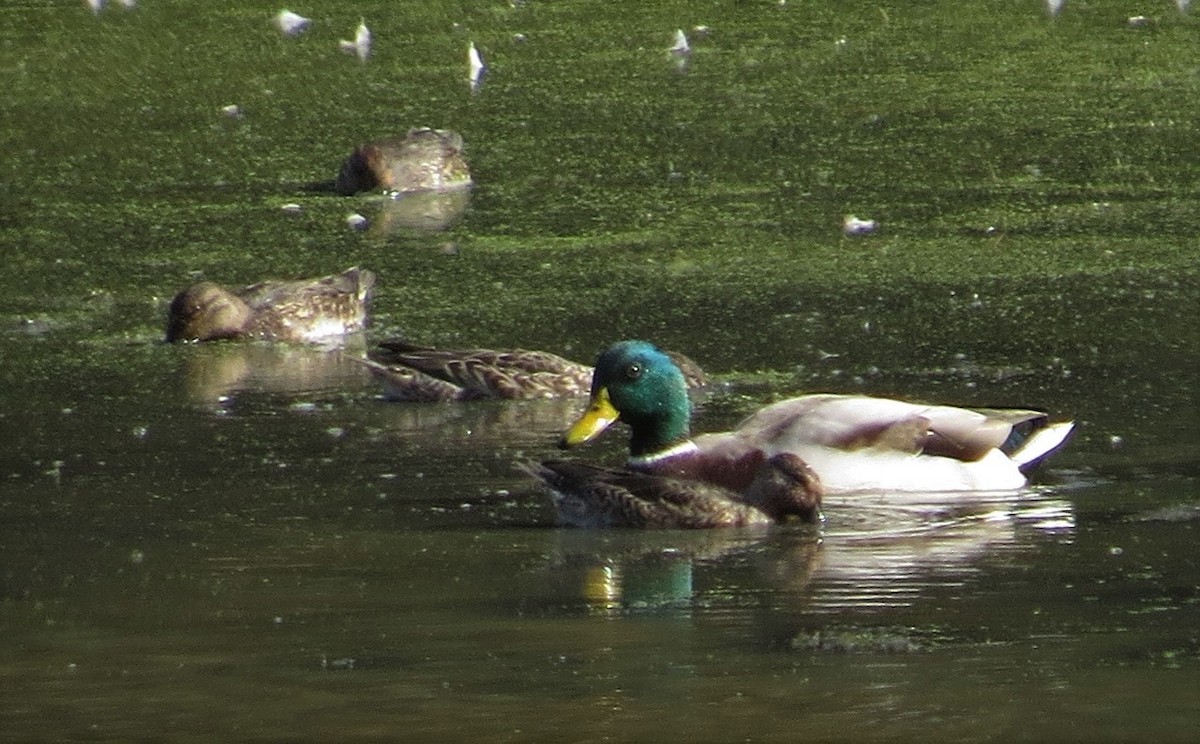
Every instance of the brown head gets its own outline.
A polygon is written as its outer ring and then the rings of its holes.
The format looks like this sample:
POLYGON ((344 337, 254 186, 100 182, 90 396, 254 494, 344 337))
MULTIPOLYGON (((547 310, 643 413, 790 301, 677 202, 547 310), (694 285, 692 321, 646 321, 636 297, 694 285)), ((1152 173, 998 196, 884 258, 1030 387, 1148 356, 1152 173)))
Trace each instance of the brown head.
POLYGON ((226 338, 235 338, 242 335, 252 319, 252 312, 245 302, 225 289, 211 282, 200 282, 182 291, 175 296, 169 308, 166 338, 167 342, 188 341, 203 341, 226 338))
POLYGON ((817 474, 796 454, 783 452, 773 455, 760 465, 753 482, 744 494, 744 501, 760 509, 778 522, 792 516, 814 523, 820 520, 820 509, 823 493, 823 487, 817 474))

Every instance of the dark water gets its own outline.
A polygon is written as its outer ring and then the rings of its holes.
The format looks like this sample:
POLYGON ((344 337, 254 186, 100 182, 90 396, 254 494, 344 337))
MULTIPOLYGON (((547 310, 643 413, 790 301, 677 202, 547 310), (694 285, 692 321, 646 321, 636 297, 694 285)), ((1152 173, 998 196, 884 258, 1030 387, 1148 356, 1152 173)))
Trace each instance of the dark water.
MULTIPOLYGON (((685 740, 1194 741, 1200 734, 1200 572, 1194 543, 1200 519, 1200 276, 1195 219, 1200 83, 1194 21, 1165 2, 1144 34, 1124 22, 1145 8, 1095 1, 1048 21, 1039 3, 876 5, 847 10, 835 3, 665 3, 634 11, 609 3, 425 4, 418 10, 371 2, 291 8, 315 19, 302 38, 281 40, 268 23, 277 5, 144 2, 93 17, 79 2, 14 2, 0 10, 5 155, 0 197, 0 669, 0 739, 292 739, 685 740), (252 346, 171 347, 159 343, 165 298, 198 274, 228 283, 335 271, 358 262, 382 276, 368 342, 400 331, 436 343, 540 346, 584 358, 615 338, 644 334, 696 357, 719 381, 700 406, 697 429, 720 429, 767 401, 809 390, 860 391, 978 405, 1038 405, 1076 417, 1080 432, 1027 492, 1006 498, 864 496, 829 500, 822 528, 659 534, 555 530, 547 498, 512 468, 516 459, 546 456, 579 402, 413 406, 386 403, 346 352, 252 346), (463 130, 479 185, 463 221, 442 234, 348 231, 343 216, 376 205, 308 192, 360 138, 421 123, 463 130), (377 32, 377 53, 365 66, 336 50, 362 16, 377 32), (713 26, 682 70, 664 54, 675 27, 713 26), (841 214, 852 210, 883 219, 883 234, 856 243, 840 237, 841 214), (464 80, 466 42, 478 42, 494 68, 474 96, 464 80), (244 120, 218 114, 240 102, 244 120)), ((579 457, 619 461, 622 441, 613 435, 579 457)))

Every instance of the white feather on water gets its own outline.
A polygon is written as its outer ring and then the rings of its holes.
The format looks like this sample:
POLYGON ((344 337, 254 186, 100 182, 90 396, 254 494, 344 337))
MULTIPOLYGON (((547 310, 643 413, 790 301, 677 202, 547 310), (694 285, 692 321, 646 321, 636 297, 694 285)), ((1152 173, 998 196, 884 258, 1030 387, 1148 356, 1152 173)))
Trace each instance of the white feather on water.
POLYGON ((283 8, 274 19, 274 23, 284 35, 291 36, 296 36, 305 31, 311 23, 311 20, 289 10, 283 8))
POLYGON ((690 45, 686 36, 682 29, 677 28, 672 46, 668 50, 671 54, 680 55, 686 55, 690 53, 690 45))
POLYGON ((339 47, 343 52, 356 55, 360 61, 365 62, 370 55, 372 44, 372 35, 364 20, 360 22, 359 26, 357 27, 354 40, 343 40, 339 41, 339 47))
POLYGON ((487 69, 480 53, 472 41, 468 48, 469 79, 472 89, 478 88, 487 69))
POLYGON ((847 236, 859 236, 868 235, 876 231, 878 224, 877 220, 857 218, 855 215, 845 215, 843 222, 843 233, 847 236))

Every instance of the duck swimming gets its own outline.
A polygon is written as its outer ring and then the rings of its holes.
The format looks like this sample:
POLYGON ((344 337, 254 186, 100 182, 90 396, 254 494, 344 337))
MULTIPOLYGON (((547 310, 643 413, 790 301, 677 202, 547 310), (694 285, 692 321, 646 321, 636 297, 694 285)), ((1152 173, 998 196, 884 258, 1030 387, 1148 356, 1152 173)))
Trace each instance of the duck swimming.
POLYGON ((866 491, 1013 491, 1027 484, 1027 473, 1064 444, 1074 425, 1070 422, 1050 423, 1045 412, 1019 410, 975 410, 856 395, 815 394, 779 401, 747 417, 734 431, 690 436, 690 406, 682 376, 670 357, 648 342, 634 340, 617 343, 600 354, 592 382, 590 407, 564 435, 560 446, 573 447, 597 437, 615 421, 625 422, 631 429, 629 468, 641 472, 703 481, 741 492, 749 486, 761 464, 778 453, 794 453, 817 474, 826 494, 866 491))
POLYGON ((186 341, 195 342, 223 339, 250 339, 274 341, 318 343, 334 340, 364 329, 367 317, 367 307, 376 277, 371 271, 356 267, 339 274, 314 279, 266 281, 239 289, 229 289, 208 281, 197 283, 179 292, 169 306, 166 338, 168 342, 186 341))
MULTIPOLYGON (((460 401, 486 399, 543 399, 587 395, 591 388, 593 368, 573 361, 549 352, 523 349, 496 350, 480 348, 450 350, 415 345, 399 339, 382 341, 372 359, 362 360, 384 387, 384 396, 390 400, 413 402, 460 401)), ((681 372, 686 387, 702 387, 708 380, 698 365, 683 355, 666 352, 681 372)))
POLYGON ((599 467, 572 461, 521 462, 518 467, 541 481, 551 493, 560 524, 579 528, 635 528, 696 529, 746 526, 779 523, 793 516, 808 522, 818 522, 822 488, 815 474, 801 459, 789 453, 780 453, 760 463, 745 491, 736 492, 708 483, 650 474, 631 470, 599 467))

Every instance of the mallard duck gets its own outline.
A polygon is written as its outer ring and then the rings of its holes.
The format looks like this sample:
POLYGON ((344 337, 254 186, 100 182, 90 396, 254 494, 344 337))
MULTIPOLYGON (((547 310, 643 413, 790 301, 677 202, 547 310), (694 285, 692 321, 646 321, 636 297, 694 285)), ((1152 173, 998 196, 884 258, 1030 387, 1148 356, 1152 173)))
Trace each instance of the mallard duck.
POLYGON ((363 191, 379 189, 396 194, 417 191, 444 191, 467 188, 472 184, 471 174, 463 156, 464 144, 461 135, 452 131, 423 127, 410 129, 404 137, 388 137, 361 144, 343 163, 334 185, 336 193, 350 195, 363 191))
MULTIPOLYGON (((520 349, 503 350, 475 349, 446 350, 414 345, 402 340, 394 339, 381 342, 374 359, 362 360, 384 386, 386 399, 415 402, 456 401, 483 399, 541 399, 587 395, 591 387, 592 368, 548 352, 520 349)), ((696 363, 684 356, 667 352, 683 376, 685 387, 702 387, 708 379, 696 363)))
POLYGON ((1064 444, 1074 425, 1070 422, 1050 423, 1045 413, 1019 410, 975 411, 947 406, 932 406, 858 395, 811 394, 778 402, 750 415, 733 431, 690 437, 690 405, 681 373, 670 357, 646 341, 623 341, 605 350, 597 360, 589 408, 563 436, 562 447, 574 446, 595 438, 615 421, 624 421, 631 429, 629 468, 648 473, 703 480, 738 491, 746 489, 761 463, 781 451, 796 454, 816 472, 827 494, 863 491, 1012 491, 1026 485, 1026 473, 1064 444))
POLYGON ((207 281, 194 284, 176 295, 169 307, 166 341, 205 341, 217 339, 252 339, 294 342, 322 342, 332 340, 363 329, 366 323, 367 307, 375 280, 373 272, 355 267, 342 273, 321 278, 289 281, 269 280, 240 289, 232 290, 207 281))
POLYGON ((778 523, 793 515, 811 523, 818 520, 822 489, 816 475, 800 458, 790 453, 780 453, 759 464, 746 488, 736 492, 708 483, 650 474, 626 469, 606 468, 570 461, 520 462, 519 467, 542 482, 551 491, 560 524, 585 528, 716 528, 778 523))

